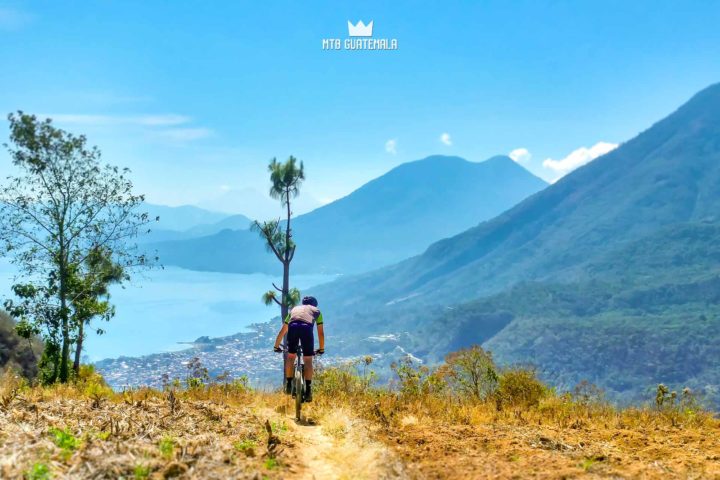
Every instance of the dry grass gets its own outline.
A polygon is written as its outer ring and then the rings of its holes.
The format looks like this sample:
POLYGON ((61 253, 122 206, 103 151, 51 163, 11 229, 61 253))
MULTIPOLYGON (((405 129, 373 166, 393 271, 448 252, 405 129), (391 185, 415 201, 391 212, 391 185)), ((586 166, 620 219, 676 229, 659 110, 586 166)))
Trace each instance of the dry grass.
POLYGON ((415 396, 369 389, 351 397, 325 392, 335 405, 340 398, 344 405, 351 406, 374 426, 374 435, 393 449, 406 466, 406 472, 413 478, 596 478, 720 478, 720 422, 709 412, 679 408, 644 408, 616 409, 601 402, 584 403, 548 392, 537 405, 518 408, 500 408, 495 400, 481 401, 463 400, 448 394, 421 394, 415 396))
POLYGON ((264 425, 267 420, 276 427, 279 421, 260 414, 256 401, 263 401, 248 391, 232 391, 218 387, 169 393, 146 389, 120 393, 105 392, 101 395, 79 386, 58 386, 50 388, 25 388, 4 408, 0 408, 0 478, 70 478, 74 479, 123 478, 131 479, 183 477, 190 478, 283 478, 295 461, 293 446, 279 435, 268 435, 264 425))
POLYGON ((524 392, 520 403, 505 391, 502 401, 492 397, 482 400, 460 397, 434 383, 435 390, 423 388, 390 390, 372 388, 367 381, 336 372, 324 372, 316 380, 316 402, 305 407, 309 421, 294 423, 290 398, 276 393, 252 392, 240 386, 215 385, 188 390, 161 391, 145 389, 115 394, 94 380, 68 386, 30 388, 8 374, 0 382, 0 478, 142 479, 147 478, 333 478, 364 479, 387 478, 720 478, 720 420, 695 406, 674 404, 653 408, 616 409, 598 400, 573 398, 548 391, 530 401, 524 392))

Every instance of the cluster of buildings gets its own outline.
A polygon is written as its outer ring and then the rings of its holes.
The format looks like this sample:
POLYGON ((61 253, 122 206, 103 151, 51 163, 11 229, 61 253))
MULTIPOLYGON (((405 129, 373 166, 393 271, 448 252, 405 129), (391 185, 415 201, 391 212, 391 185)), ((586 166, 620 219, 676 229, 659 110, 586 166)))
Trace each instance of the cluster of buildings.
POLYGON ((117 390, 142 386, 162 387, 164 382, 176 380, 183 382, 192 375, 193 367, 189 364, 197 357, 201 366, 207 369, 210 379, 220 378, 223 382, 246 377, 255 386, 280 384, 282 373, 282 356, 273 352, 272 347, 276 330, 274 325, 262 324, 252 326, 252 332, 214 339, 202 337, 190 344, 189 348, 179 351, 159 353, 141 357, 122 357, 95 362, 96 369, 100 372, 111 387, 117 390))

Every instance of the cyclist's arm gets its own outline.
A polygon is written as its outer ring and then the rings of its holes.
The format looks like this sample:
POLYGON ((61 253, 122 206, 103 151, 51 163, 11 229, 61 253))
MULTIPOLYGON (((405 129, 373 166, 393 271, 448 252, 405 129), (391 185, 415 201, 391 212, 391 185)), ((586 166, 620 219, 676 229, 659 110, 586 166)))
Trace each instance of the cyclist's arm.
POLYGON ((319 347, 320 350, 324 350, 325 343, 324 330, 324 324, 322 314, 320 314, 316 322, 318 331, 319 347))
POLYGON ((283 325, 276 339, 275 343, 274 348, 279 348, 281 342, 288 330, 288 325, 287 323, 283 323, 283 325))

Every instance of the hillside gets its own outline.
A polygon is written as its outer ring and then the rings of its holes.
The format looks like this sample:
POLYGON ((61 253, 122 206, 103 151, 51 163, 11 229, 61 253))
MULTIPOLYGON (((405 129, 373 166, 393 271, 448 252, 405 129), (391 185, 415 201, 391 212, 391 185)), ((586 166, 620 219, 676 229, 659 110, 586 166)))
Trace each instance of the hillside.
MULTIPOLYGON (((371 361, 321 369, 314 380, 314 402, 303 406, 301 419, 296 421, 291 397, 279 393, 252 391, 242 378, 207 379, 198 363, 194 372, 188 367, 185 380, 168 381, 162 390, 147 388, 113 392, 104 386, 100 377, 86 369, 77 384, 29 388, 11 374, 0 375, 0 477, 9 479, 104 478, 161 479, 165 478, 318 479, 352 479, 563 478, 716 478, 720 473, 720 438, 715 434, 720 424, 712 414, 700 408, 691 394, 650 393, 654 406, 619 409, 609 406, 592 385, 584 384, 570 392, 559 394, 539 382, 529 370, 498 371, 496 379, 482 377, 486 395, 477 399, 454 375, 480 371, 466 370, 451 361, 433 372, 407 363, 398 369, 395 390, 374 387, 371 361)), ((474 355, 478 350, 465 350, 460 356, 474 355)))
POLYGON ((420 256, 369 274, 340 281, 316 292, 329 298, 339 315, 354 303, 360 308, 367 308, 369 304, 379 305, 409 297, 428 303, 453 303, 496 292, 519 281, 538 280, 569 281, 587 276, 585 265, 624 243, 638 239, 665 226, 688 222, 717 222, 720 206, 720 85, 714 85, 699 93, 674 113, 615 150, 578 169, 542 191, 502 214, 460 234, 433 244, 420 256), (354 291, 357 295, 332 295, 333 291, 354 291))
POLYGON ((211 224, 218 222, 229 217, 229 214, 207 210, 191 205, 186 205, 173 207, 169 206, 146 203, 142 205, 142 209, 147 212, 150 218, 160 217, 160 219, 154 226, 160 230, 185 231, 197 226, 211 224))
POLYGON ((144 204, 143 208, 148 214, 152 222, 149 226, 150 232, 144 233, 138 237, 138 241, 143 244, 157 242, 182 240, 215 234, 226 229, 236 229, 240 230, 249 228, 251 221, 248 217, 240 214, 233 215, 206 210, 193 206, 182 206, 174 207, 150 204, 144 204), (155 217, 159 217, 159 221, 155 221, 155 217))
MULTIPOLYGON (((708 404, 720 406, 720 369, 716 363, 720 350, 720 225, 692 224, 667 228, 631 244, 588 267, 596 280, 567 285, 522 285, 491 308, 515 313, 508 325, 485 343, 506 363, 532 361, 543 367, 546 378, 562 388, 586 379, 604 387, 612 398, 627 402, 635 402, 659 381, 678 389, 687 387, 704 394, 708 404)), ((459 313, 467 313, 470 308, 459 308, 459 313)))
POLYGON ((20 372, 25 376, 29 378, 34 378, 38 372, 37 363, 43 348, 42 343, 38 338, 33 338, 31 342, 19 336, 15 330, 15 321, 4 311, 0 310, 0 372, 7 368, 13 368, 20 372))
POLYGON ((424 254, 378 271, 338 281, 312 289, 349 345, 360 344, 368 335, 410 335, 401 346, 422 358, 435 362, 448 352, 475 342, 485 344, 505 363, 534 363, 549 382, 564 388, 587 378, 606 390, 610 398, 623 402, 639 400, 656 382, 667 382, 675 388, 691 387, 704 393, 709 403, 720 406, 720 371, 714 363, 720 341, 720 310, 716 293, 720 276, 720 223, 716 214, 720 207, 720 85, 703 90, 673 114, 610 153, 581 168, 503 214, 461 234, 433 244, 424 254), (357 332, 357 323, 362 322, 363 332, 357 332))
MULTIPOLYGON (((293 220, 294 237, 299 246, 293 265, 293 272, 300 273, 335 272, 348 273, 366 271, 421 253, 432 242, 460 232, 500 213, 526 197, 544 188, 546 184, 507 157, 495 157, 483 162, 469 162, 458 157, 435 156, 404 164, 361 187, 347 196, 293 220)), ((202 270, 237 272, 277 272, 277 266, 254 232, 224 232, 211 237, 154 244, 164 264, 202 270)))

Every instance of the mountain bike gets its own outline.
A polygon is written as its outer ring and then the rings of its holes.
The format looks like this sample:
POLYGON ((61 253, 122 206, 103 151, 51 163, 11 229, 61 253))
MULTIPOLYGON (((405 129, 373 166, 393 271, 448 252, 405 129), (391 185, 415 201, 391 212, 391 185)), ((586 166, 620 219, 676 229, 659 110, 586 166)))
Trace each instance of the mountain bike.
MULTIPOLYGON (((291 394, 295 401, 295 412, 296 420, 300 421, 302 405, 305 401, 306 385, 304 375, 304 358, 302 350, 302 344, 299 344, 297 350, 294 373, 292 383, 291 394)), ((287 345, 283 344, 282 349, 283 353, 288 353, 287 345)), ((319 354, 320 350, 314 353, 319 354)))
POLYGON ((304 366, 304 359, 302 351, 302 344, 298 345, 294 375, 291 394, 295 400, 295 410, 296 420, 301 421, 301 413, 302 403, 304 403, 305 391, 304 366))

